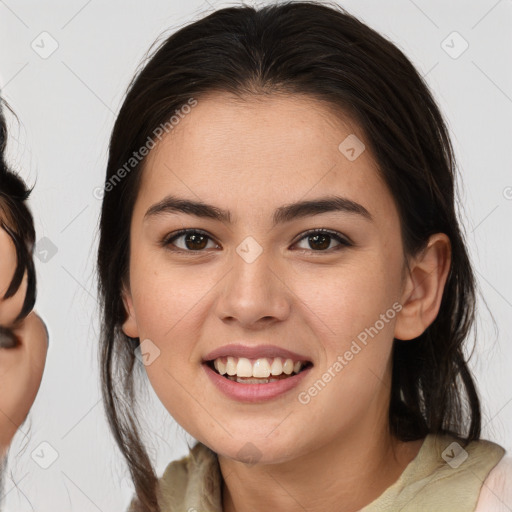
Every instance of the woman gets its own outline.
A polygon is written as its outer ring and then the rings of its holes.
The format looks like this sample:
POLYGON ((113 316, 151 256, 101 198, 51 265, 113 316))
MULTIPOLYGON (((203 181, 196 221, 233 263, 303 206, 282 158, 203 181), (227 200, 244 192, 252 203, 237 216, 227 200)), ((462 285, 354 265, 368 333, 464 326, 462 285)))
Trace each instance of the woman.
POLYGON ((7 131, 4 115, 0 103, 0 387, 2 391, 0 395, 0 452, 3 465, 11 440, 18 429, 24 422, 37 394, 42 377, 47 352, 48 336, 45 324, 33 310, 36 296, 36 275, 32 257, 35 235, 33 219, 26 203, 31 191, 27 189, 22 179, 8 168, 5 158, 7 131))
POLYGON ((455 210, 455 162, 446 125, 423 79, 397 47, 340 8, 311 2, 293 2, 256 9, 248 7, 222 9, 183 28, 164 41, 132 83, 116 121, 112 135, 101 218, 98 262, 102 317, 101 358, 104 401, 113 434, 128 463, 137 494, 130 510, 147 511, 196 510, 234 512, 277 510, 397 511, 468 511, 483 507, 486 490, 504 497, 504 448, 482 438, 479 397, 463 351, 474 318, 475 280, 455 210), (172 463, 158 480, 141 439, 136 412, 136 377, 141 366, 168 413, 198 442, 188 457, 172 463))

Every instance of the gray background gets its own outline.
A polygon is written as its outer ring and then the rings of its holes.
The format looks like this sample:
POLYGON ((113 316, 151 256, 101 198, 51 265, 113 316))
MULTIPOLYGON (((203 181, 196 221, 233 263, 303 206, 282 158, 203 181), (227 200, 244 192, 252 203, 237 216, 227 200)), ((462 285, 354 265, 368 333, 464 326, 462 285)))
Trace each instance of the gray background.
MULTIPOLYGON (((5 492, 7 511, 125 511, 132 493, 126 468, 113 444, 103 415, 96 360, 98 321, 94 269, 100 201, 94 197, 94 189, 103 183, 109 134, 129 81, 154 40, 215 9, 237 3, 164 0, 146 2, 83 0, 53 2, 0 0, 0 89, 19 117, 19 124, 9 117, 11 132, 9 159, 31 185, 38 180, 30 203, 37 217, 39 294, 37 308, 50 327, 51 343, 43 381, 31 414, 13 443, 5 492)), ((483 401, 484 437, 500 443, 509 451, 512 447, 512 284, 510 222, 512 215, 511 129, 512 125, 512 4, 511 0, 450 1, 386 1, 352 0, 341 4, 397 44, 427 79, 447 119, 464 179, 462 216, 482 295, 487 304, 480 300, 477 344, 471 362, 483 401), (490 312, 499 328, 495 331, 490 312)), ((168 462, 187 453, 191 438, 167 416, 149 388, 144 394, 151 423, 147 436, 160 473, 168 462)))

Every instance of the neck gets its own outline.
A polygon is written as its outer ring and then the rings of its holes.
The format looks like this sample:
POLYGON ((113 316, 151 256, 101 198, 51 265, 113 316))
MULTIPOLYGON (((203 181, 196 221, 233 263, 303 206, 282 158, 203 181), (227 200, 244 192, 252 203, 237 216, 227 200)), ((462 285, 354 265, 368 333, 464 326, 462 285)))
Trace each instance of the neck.
POLYGON ((356 512, 373 501, 397 480, 406 467, 417 454, 423 441, 402 442, 390 435, 387 425, 378 432, 372 427, 364 429, 360 425, 349 434, 343 433, 331 442, 303 455, 283 463, 248 466, 240 462, 219 456, 219 462, 222 475, 223 512, 262 512, 270 510, 290 512, 302 509, 311 512, 324 512, 331 509, 340 512, 356 512))

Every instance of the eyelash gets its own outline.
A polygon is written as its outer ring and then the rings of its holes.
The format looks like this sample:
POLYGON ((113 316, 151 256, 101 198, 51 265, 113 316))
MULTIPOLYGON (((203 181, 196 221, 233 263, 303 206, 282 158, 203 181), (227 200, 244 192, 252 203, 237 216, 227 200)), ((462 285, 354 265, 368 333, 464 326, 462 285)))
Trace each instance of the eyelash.
MULTIPOLYGON (((354 245, 345 236, 338 232, 321 228, 316 228, 305 232, 294 244, 294 245, 307 238, 310 236, 317 234, 324 234, 337 240, 340 244, 340 245, 334 248, 324 250, 300 249, 300 251, 318 253, 329 253, 343 249, 345 247, 350 247, 354 245)), ((161 242, 161 245, 174 252, 197 254, 205 251, 205 249, 201 250, 187 250, 179 248, 168 248, 173 244, 171 243, 184 235, 191 234, 198 234, 206 236, 208 239, 213 240, 207 232, 199 229, 183 229, 166 236, 161 242)))

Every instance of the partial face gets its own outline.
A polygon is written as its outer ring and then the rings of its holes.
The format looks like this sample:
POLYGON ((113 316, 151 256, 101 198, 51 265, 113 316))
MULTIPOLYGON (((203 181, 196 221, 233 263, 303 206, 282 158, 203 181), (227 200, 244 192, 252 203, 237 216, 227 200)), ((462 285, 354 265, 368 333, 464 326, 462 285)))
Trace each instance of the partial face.
MULTIPOLYGON (((0 326, 11 326, 15 319, 22 309, 25 300, 27 289, 27 274, 26 271, 22 283, 14 296, 4 300, 3 298, 9 287, 15 273, 17 266, 17 259, 15 245, 8 233, 0 226, 0 321, 0 326)), ((4 212, 0 208, 0 216, 4 212)))
POLYGON ((364 425, 387 421, 391 361, 390 356, 402 291, 403 254, 398 213, 389 191, 377 173, 376 164, 368 148, 361 152, 364 135, 349 118, 339 119, 321 104, 305 97, 277 97, 241 102, 221 94, 201 100, 149 155, 132 217, 129 292, 125 297, 130 316, 123 328, 127 335, 140 338, 150 382, 167 410, 191 435, 225 457, 240 458, 239 450, 249 442, 260 448, 260 462, 288 461, 352 432, 364 425), (169 195, 177 199, 204 203, 229 213, 230 220, 192 215, 164 205, 169 195), (274 383, 239 383, 215 373, 204 360, 221 354, 219 370, 246 375, 282 374, 274 383), (338 198, 337 207, 289 208, 291 204, 338 198), (285 374, 290 370, 286 350, 294 353, 292 363, 303 361, 306 369, 295 376, 285 374), (176 234, 186 228, 190 233, 176 234))
POLYGON ((27 272, 25 275, 22 284, 14 296, 8 299, 2 299, 12 280, 17 266, 16 250, 13 242, 5 230, 0 227, 0 326, 10 329, 20 341, 16 347, 6 348, 0 345, 0 456, 4 455, 19 426, 24 422, 37 394, 41 382, 47 351, 47 336, 45 327, 41 319, 33 311, 19 323, 13 323, 23 307, 27 289, 27 272))

